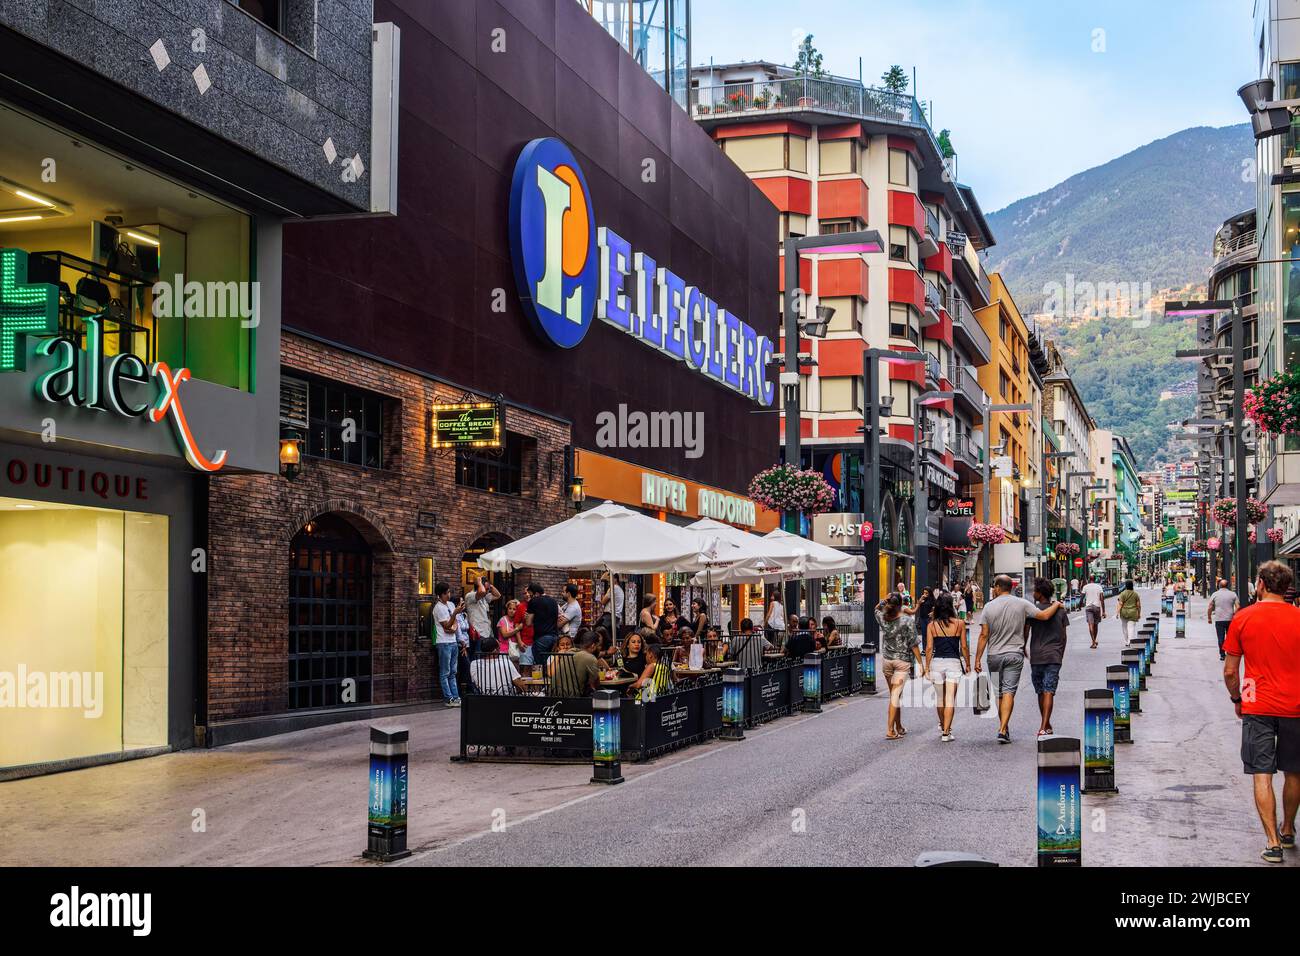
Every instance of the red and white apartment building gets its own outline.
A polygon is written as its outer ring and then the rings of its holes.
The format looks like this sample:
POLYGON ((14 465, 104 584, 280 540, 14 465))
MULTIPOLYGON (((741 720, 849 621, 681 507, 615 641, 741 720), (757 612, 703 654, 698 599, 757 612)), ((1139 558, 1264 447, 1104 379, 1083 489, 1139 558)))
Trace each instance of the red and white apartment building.
POLYGON ((994 357, 989 337, 974 312, 990 304, 990 282, 979 255, 995 241, 971 189, 957 182, 955 153, 942 147, 915 97, 869 88, 854 79, 804 76, 787 67, 760 61, 695 68, 691 75, 691 115, 780 210, 779 255, 787 237, 875 229, 886 240, 887 254, 854 254, 805 257, 800 264, 800 286, 809 296, 806 315, 820 304, 836 310, 824 338, 801 340, 799 350, 814 360, 803 372, 800 422, 803 465, 821 471, 839 491, 838 512, 862 512, 863 350, 872 347, 924 352, 925 364, 887 364, 880 374, 889 381, 894 405, 882 443, 881 511, 882 591, 899 579, 912 583, 913 401, 922 390, 951 389, 956 399, 927 410, 922 493, 928 496, 930 558, 924 584, 959 574, 960 551, 944 549, 943 517, 948 499, 980 497, 983 393, 975 371, 994 357))

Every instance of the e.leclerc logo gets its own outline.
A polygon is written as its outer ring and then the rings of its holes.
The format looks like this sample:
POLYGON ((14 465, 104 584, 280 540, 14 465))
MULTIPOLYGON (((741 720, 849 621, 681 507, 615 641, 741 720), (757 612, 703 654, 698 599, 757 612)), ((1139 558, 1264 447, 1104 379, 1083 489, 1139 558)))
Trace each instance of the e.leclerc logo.
POLYGON ((644 252, 634 251, 630 243, 606 226, 596 227, 591 195, 580 167, 569 147, 553 137, 529 141, 515 164, 510 199, 509 232, 516 283, 523 308, 542 336, 562 348, 573 348, 583 341, 594 316, 703 375, 768 407, 773 403, 775 388, 765 372, 775 350, 772 342, 644 252))
POLYGON ((598 263, 594 215, 585 178, 570 149, 557 139, 534 139, 523 150, 515 166, 510 199, 510 239, 516 279, 526 312, 544 336, 565 349, 580 344, 590 327, 597 295, 598 263))

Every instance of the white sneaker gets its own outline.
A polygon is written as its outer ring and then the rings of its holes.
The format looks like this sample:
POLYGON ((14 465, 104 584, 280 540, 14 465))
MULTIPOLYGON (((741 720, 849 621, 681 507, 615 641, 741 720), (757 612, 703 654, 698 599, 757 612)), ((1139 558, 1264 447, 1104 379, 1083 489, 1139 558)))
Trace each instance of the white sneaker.
POLYGON ((941 742, 951 742, 955 739, 951 732, 941 735, 941 742))

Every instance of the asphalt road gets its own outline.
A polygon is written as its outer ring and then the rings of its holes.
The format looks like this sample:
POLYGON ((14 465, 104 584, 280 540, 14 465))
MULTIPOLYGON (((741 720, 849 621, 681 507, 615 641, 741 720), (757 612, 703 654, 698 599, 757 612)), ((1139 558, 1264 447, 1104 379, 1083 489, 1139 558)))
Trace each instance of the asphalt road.
MULTIPOLYGON (((884 740, 885 696, 850 699, 827 705, 822 714, 786 718, 747 733, 744 742, 712 742, 663 767, 646 770, 619 787, 596 786, 564 802, 469 834, 413 857, 406 865, 614 864, 627 865, 910 865, 926 850, 973 852, 1003 865, 1034 865, 1037 705, 1026 668, 1011 725, 1013 744, 996 744, 996 722, 960 708, 954 726, 955 742, 941 743, 932 707, 907 711, 908 737, 892 742, 884 740)), ((1204 622, 1204 603, 1195 600, 1185 641, 1173 639, 1173 620, 1168 619, 1141 716, 1134 718, 1135 745, 1119 748, 1116 796, 1085 796, 1085 866, 1256 864, 1263 841, 1237 757, 1239 723, 1227 705, 1212 627, 1204 622)), ((1081 736, 1083 690, 1104 685, 1105 666, 1119 663, 1120 629, 1109 601, 1098 650, 1091 650, 1081 613, 1073 615, 1053 725, 1059 735, 1081 736)), ((1156 595, 1143 591, 1144 617, 1156 595)))

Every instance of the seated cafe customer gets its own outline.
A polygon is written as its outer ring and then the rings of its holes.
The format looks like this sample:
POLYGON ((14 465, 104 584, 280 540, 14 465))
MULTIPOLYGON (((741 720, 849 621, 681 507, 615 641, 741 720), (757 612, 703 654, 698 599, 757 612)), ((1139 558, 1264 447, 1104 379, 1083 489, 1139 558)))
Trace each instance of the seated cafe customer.
POLYGON ((678 641, 673 650, 673 664, 687 664, 689 661, 690 649, 696 642, 694 634, 689 627, 683 626, 677 631, 678 641))
POLYGON ((811 620, 805 617, 800 623, 799 629, 788 632, 788 636, 783 650, 787 657, 801 658, 814 651, 815 647, 814 635, 811 629, 811 620))
POLYGON ((522 692, 527 691, 527 686, 514 664, 508 656, 501 655, 497 639, 489 637, 481 639, 479 647, 479 655, 469 663, 471 682, 480 695, 511 695, 517 691, 522 692))
MULTIPOLYGON (((547 670, 551 670, 550 695, 562 697, 586 697, 599 688, 603 669, 592 652, 596 641, 595 631, 584 629, 577 636, 573 644, 576 649, 570 654, 561 649, 559 644, 553 658, 555 665, 552 671, 549 660, 547 670)), ((567 640, 567 635, 560 642, 567 640)))
POLYGON ((729 646, 729 650, 739 666, 753 670, 761 668, 763 655, 773 649, 771 645, 763 634, 756 631, 753 621, 745 617, 741 620, 739 635, 733 639, 729 646))

